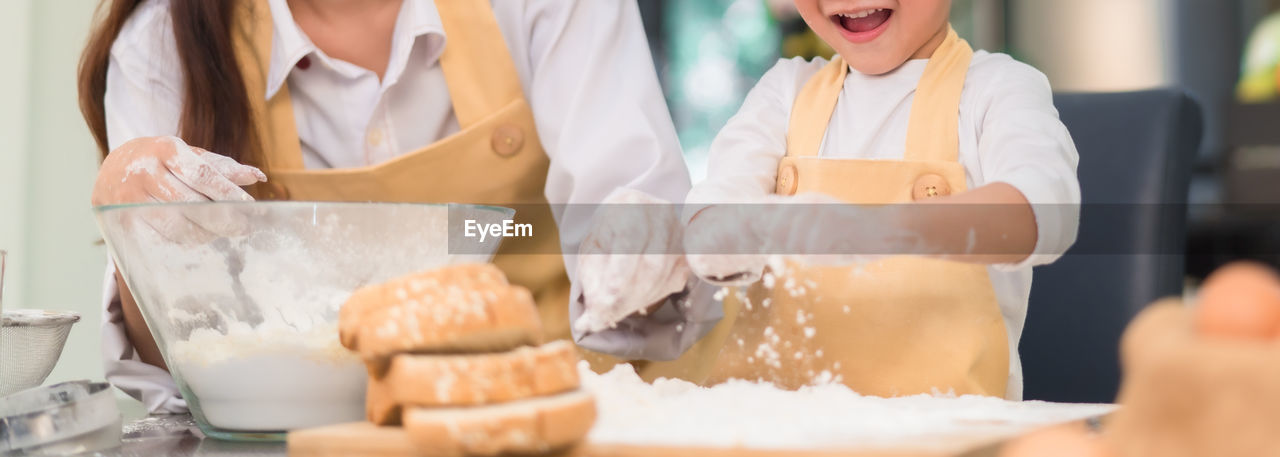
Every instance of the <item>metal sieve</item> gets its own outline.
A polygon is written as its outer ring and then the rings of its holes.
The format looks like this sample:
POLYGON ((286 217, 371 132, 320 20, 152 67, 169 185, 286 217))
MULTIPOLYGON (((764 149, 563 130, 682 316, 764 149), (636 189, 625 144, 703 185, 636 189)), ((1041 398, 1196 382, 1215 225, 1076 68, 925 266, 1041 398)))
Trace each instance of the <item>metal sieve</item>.
POLYGON ((0 397, 22 390, 40 385, 49 375, 59 358, 73 323, 80 321, 80 314, 73 312, 61 312, 34 310, 5 310, 0 318, 0 367, 4 367, 0 374, 0 397))

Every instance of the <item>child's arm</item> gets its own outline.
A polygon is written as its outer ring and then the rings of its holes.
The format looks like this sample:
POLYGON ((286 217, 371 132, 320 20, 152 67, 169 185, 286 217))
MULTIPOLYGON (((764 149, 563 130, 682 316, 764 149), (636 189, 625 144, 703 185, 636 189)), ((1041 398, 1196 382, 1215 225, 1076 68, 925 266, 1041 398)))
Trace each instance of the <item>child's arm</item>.
MULTIPOLYGON (((929 199, 918 205, 902 205, 891 219, 900 224, 905 232, 920 233, 923 243, 914 247, 919 253, 957 260, 1019 268, 1052 263, 1074 243, 1078 231, 1080 191, 1077 175, 1078 153, 1068 131, 1059 119, 1047 77, 1030 66, 1009 59, 974 68, 970 74, 972 96, 981 102, 972 104, 969 114, 978 126, 977 174, 970 166, 971 190, 944 197, 929 199)), ((913 246, 897 246, 896 250, 911 252, 913 246)))
POLYGON ((686 198, 683 219, 686 224, 703 209, 713 205, 739 203, 753 203, 774 193, 778 166, 786 151, 787 132, 791 109, 797 93, 805 82, 826 64, 821 60, 808 62, 798 58, 780 61, 764 75, 748 94, 739 110, 718 133, 709 149, 706 178, 694 186, 686 198))
POLYGON ((981 179, 973 179, 972 191, 950 197, 954 203, 973 203, 986 204, 968 211, 969 218, 955 221, 960 223, 975 221, 979 217, 990 217, 992 224, 976 224, 977 245, 972 252, 991 255, 968 259, 1015 269, 1052 263, 1074 244, 1078 231, 1081 194, 1077 171, 1079 155, 1070 133, 1059 118, 1048 79, 1033 67, 1011 60, 990 67, 992 75, 987 75, 976 69, 970 74, 987 82, 979 87, 978 96, 985 100, 971 116, 981 120, 978 135, 978 151, 981 179))
POLYGON ((759 255, 741 256, 736 254, 753 252, 760 246, 749 227, 750 221, 740 221, 734 216, 719 216, 714 213, 735 212, 748 219, 756 216, 751 209, 761 207, 757 204, 774 196, 778 166, 785 155, 790 114, 796 95, 811 76, 821 70, 826 63, 820 59, 809 61, 798 58, 780 61, 764 75, 748 94, 741 108, 717 135, 710 148, 706 179, 693 187, 686 200, 683 217, 686 226, 685 245, 691 267, 699 277, 717 284, 746 284, 758 279, 764 260, 759 255))
MULTIPOLYGON (((923 254, 968 262, 994 264, 1015 264, 1025 260, 1035 251, 1038 236, 1035 211, 1021 191, 1007 183, 997 182, 955 195, 927 200, 921 203, 896 207, 897 219, 905 233, 918 233, 929 243, 923 254)), ((904 245, 897 249, 905 251, 912 247, 904 245)))

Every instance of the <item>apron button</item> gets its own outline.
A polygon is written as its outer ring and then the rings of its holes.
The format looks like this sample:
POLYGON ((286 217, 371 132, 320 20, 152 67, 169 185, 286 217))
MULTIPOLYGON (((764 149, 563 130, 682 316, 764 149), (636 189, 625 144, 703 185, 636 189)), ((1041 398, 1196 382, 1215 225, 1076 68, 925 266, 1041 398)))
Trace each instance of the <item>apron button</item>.
POLYGON ((912 198, 917 201, 935 197, 947 196, 951 194, 951 190, 945 178, 936 174, 926 174, 918 178, 913 186, 912 193, 912 198))
POLYGON ((780 195, 788 196, 796 194, 798 183, 798 172, 796 167, 791 164, 785 164, 779 171, 776 188, 776 192, 780 195))
POLYGON ((289 191, 285 186, 279 183, 269 182, 264 185, 265 191, 263 200, 289 200, 289 191))
POLYGON ((509 157, 514 155, 519 152, 523 145, 524 141, 524 133, 520 128, 508 125, 504 125, 496 128, 492 134, 491 141, 491 147, 496 154, 503 157, 509 157))

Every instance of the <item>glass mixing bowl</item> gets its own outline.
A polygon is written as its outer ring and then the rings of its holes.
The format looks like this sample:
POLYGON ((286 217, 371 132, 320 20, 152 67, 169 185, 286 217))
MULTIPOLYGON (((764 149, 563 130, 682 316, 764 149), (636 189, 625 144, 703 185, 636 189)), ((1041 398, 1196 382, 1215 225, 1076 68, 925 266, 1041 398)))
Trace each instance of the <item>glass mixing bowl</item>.
POLYGON ((339 308, 355 289, 407 274, 452 264, 490 261, 501 237, 480 244, 461 239, 465 220, 491 225, 513 217, 513 209, 451 204, 272 202, 204 202, 140 204, 98 207, 94 210, 106 243, 199 427, 210 437, 241 440, 280 440, 286 430, 361 420, 364 416, 365 369, 358 358, 338 343, 337 320, 339 308))

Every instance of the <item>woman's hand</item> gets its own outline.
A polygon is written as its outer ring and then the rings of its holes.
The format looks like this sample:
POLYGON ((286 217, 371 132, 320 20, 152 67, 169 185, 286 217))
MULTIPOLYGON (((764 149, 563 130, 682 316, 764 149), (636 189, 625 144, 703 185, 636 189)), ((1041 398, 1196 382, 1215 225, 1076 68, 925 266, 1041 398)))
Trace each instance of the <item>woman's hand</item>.
MULTIPOLYGON (((157 202, 193 202, 218 200, 253 201, 252 197, 240 187, 266 181, 266 175, 255 167, 240 164, 232 159, 187 145, 177 137, 151 137, 132 140, 112 151, 102 163, 92 194, 93 206, 157 202)), ((203 243, 220 236, 242 233, 248 226, 246 215, 238 208, 213 207, 190 209, 181 213, 164 208, 156 208, 133 212, 115 213, 115 217, 129 218, 125 223, 139 223, 166 239, 179 243, 203 243)))
POLYGON ((580 247, 577 272, 582 285, 584 312, 573 324, 578 332, 595 332, 603 330, 632 315, 652 311, 672 295, 684 291, 692 277, 683 253, 682 231, 675 205, 642 192, 628 189, 620 189, 609 196, 594 216, 592 229, 580 247))
POLYGON ((240 164, 227 157, 189 146, 177 137, 146 137, 129 141, 110 153, 102 163, 92 194, 92 204, 96 206, 133 203, 227 200, 249 201, 253 199, 242 187, 266 181, 266 175, 255 167, 240 164))

